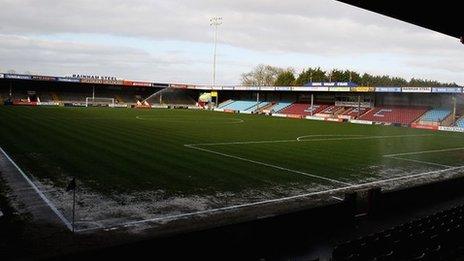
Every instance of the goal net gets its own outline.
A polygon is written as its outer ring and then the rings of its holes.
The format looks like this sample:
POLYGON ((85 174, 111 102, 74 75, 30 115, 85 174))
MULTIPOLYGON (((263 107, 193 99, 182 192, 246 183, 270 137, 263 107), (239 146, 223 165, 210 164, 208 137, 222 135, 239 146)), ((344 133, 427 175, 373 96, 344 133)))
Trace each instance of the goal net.
POLYGON ((108 98, 94 97, 96 98, 90 97, 86 97, 86 104, 85 102, 86 107, 114 107, 115 103, 115 99, 113 98, 108 98))

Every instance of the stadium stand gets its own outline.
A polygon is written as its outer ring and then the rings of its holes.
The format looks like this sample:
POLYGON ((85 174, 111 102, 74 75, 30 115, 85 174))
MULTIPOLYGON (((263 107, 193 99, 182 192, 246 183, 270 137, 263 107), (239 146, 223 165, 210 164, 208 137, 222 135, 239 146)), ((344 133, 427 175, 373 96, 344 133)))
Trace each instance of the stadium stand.
POLYGON ((443 108, 439 108, 437 109, 433 109, 427 112, 423 115, 419 121, 420 124, 427 125, 444 125, 448 126, 452 123, 451 110, 449 109, 443 108))
POLYGON ((53 92, 51 93, 52 101, 55 102, 59 102, 61 100, 57 93, 53 92))
POLYGON ((60 95, 60 101, 63 102, 85 102, 85 98, 91 96, 91 94, 87 94, 74 92, 61 92, 60 95))
POLYGON ((38 98, 42 101, 44 102, 53 101, 53 99, 51 95, 51 93, 47 92, 44 92, 37 94, 38 98))
POLYGON ((330 106, 320 112, 316 114, 316 116, 323 117, 335 117, 339 115, 340 114, 345 111, 345 108, 343 107, 333 105, 331 106, 330 106))
POLYGON ((262 106, 257 110, 254 112, 263 113, 270 113, 272 109, 277 103, 278 102, 268 102, 266 105, 262 106))
POLYGON ((293 104, 293 102, 285 101, 279 101, 279 102, 275 104, 275 106, 270 109, 274 112, 278 112, 285 109, 286 108, 293 104))
POLYGON ((393 107, 385 106, 382 107, 377 107, 367 112, 358 118, 362 119, 360 120, 365 120, 369 121, 389 123, 404 124, 410 124, 416 120, 427 111, 427 107, 411 107, 395 106, 393 107))
POLYGON ((329 107, 329 105, 323 104, 314 104, 312 110, 310 107, 312 106, 308 103, 295 103, 280 111, 279 113, 285 114, 296 115, 305 116, 312 115, 316 114, 329 107))
POLYGON ((265 107, 269 105, 270 104, 272 103, 268 102, 260 102, 256 107, 256 103, 255 101, 255 105, 243 111, 250 112, 257 111, 261 110, 260 109, 265 107))
POLYGON ((459 127, 464 128, 464 117, 462 117, 456 121, 455 126, 459 127))
POLYGON ((453 208, 435 213, 431 215, 418 219, 375 233, 350 241, 339 244, 335 247, 331 257, 336 261, 341 260, 457 260, 453 257, 464 255, 464 239, 462 236, 464 233, 464 205, 460 205, 453 208))
POLYGON ((218 105, 218 108, 221 109, 231 103, 235 101, 230 99, 228 100, 227 100, 223 102, 218 105))
POLYGON ((441 121, 451 114, 451 110, 447 109, 434 109, 425 113, 424 116, 420 119, 423 121, 437 122, 441 121))
POLYGON ((123 95, 119 95, 119 94, 115 96, 116 98, 116 102, 120 103, 124 103, 125 101, 125 99, 121 96, 123 95))
POLYGON ((358 110, 359 112, 359 116, 363 116, 362 115, 372 109, 370 108, 366 108, 363 107, 359 108, 351 108, 345 111, 341 114, 341 116, 345 116, 347 118, 353 119, 358 117, 358 110))
POLYGON ((227 110, 246 111, 249 109, 253 109, 253 107, 256 107, 257 102, 255 101, 247 101, 239 100, 230 103, 223 107, 222 108, 222 109, 227 110))
POLYGON ((170 88, 167 88, 157 92, 149 97, 146 101, 150 104, 158 104, 179 105, 195 105, 196 101, 192 98, 189 92, 186 92, 182 90, 170 88))

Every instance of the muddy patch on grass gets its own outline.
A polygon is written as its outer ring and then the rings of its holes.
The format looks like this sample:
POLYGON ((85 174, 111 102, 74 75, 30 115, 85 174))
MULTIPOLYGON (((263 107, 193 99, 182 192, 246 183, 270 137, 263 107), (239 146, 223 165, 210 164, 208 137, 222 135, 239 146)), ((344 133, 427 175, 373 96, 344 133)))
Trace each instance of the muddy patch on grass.
MULTIPOLYGON (((172 196, 162 190, 150 191, 139 191, 131 193, 115 193, 111 195, 104 195, 80 185, 76 195, 77 200, 75 221, 77 229, 99 228, 116 226, 135 221, 151 219, 159 219, 158 223, 162 224, 165 218, 190 213, 206 211, 205 215, 210 210, 258 202, 321 191, 334 188, 318 184, 308 185, 295 183, 282 186, 275 186, 264 189, 247 189, 239 192, 223 191, 207 195, 180 195, 172 196)), ((65 216, 70 221, 72 216, 72 192, 68 192, 63 188, 57 187, 49 180, 43 180, 37 184, 45 194, 65 216)))
POLYGON ((378 181, 383 190, 387 190, 398 189, 415 186, 462 176, 464 173, 464 167, 456 167, 452 168, 438 167, 418 164, 416 165, 401 165, 393 166, 385 164, 386 165, 380 165, 370 166, 363 170, 371 173, 372 174, 359 179, 358 183, 365 183, 376 182, 378 181))

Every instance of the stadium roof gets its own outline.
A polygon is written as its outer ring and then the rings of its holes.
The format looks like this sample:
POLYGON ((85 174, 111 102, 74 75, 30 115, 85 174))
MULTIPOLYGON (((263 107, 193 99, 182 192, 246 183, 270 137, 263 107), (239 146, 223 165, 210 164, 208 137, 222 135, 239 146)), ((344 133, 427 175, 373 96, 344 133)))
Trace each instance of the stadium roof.
POLYGON ((399 1, 383 0, 379 1, 365 0, 336 0, 342 2, 391 17, 445 34, 453 37, 460 38, 464 36, 464 28, 461 16, 458 12, 460 12, 462 4, 460 1, 447 0, 437 1, 399 1))

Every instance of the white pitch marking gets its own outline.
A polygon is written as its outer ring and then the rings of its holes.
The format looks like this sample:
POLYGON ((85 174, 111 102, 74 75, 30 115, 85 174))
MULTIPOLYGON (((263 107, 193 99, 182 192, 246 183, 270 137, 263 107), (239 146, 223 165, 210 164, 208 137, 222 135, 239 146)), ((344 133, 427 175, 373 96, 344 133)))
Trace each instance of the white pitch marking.
POLYGON ((206 152, 211 153, 230 158, 232 158, 252 163, 269 167, 289 172, 291 172, 299 174, 310 177, 324 180, 329 181, 335 183, 346 185, 351 185, 350 183, 344 182, 337 180, 320 176, 296 170, 294 170, 279 166, 259 161, 257 161, 241 157, 228 154, 211 150, 203 148, 197 147, 194 145, 183 145, 186 146, 186 147, 206 152))
POLYGON ((297 137, 296 141, 302 141, 302 138, 304 142, 304 138, 315 137, 356 137, 365 136, 363 135, 345 135, 342 134, 338 135, 308 135, 297 137))
POLYGON ((383 155, 385 157, 391 157, 407 155, 411 155, 422 154, 440 152, 444 152, 453 151, 464 150, 464 147, 460 147, 458 148, 441 149, 435 150, 429 150, 413 152, 400 153, 383 155))
POLYGON ((450 168, 454 166, 447 165, 436 163, 425 161, 413 159, 404 158, 391 156, 392 157, 386 157, 389 158, 400 160, 413 162, 425 164, 438 166, 443 167, 450 168))
POLYGON ((289 139, 291 140, 274 140, 254 141, 247 141, 227 142, 210 143, 190 144, 186 144, 183 146, 209 146, 228 145, 234 145, 259 144, 276 143, 280 143, 297 142, 297 140, 293 139, 289 139))
MULTIPOLYGON (((209 146, 228 145, 232 145, 255 144, 275 143, 298 142, 307 142, 330 141, 354 140, 380 139, 389 138, 419 137, 432 136, 434 134, 421 134, 419 135, 398 135, 376 136, 361 136, 351 137, 337 138, 315 139, 306 139, 308 140, 302 139, 298 140, 298 138, 304 137, 308 137, 310 136, 301 136, 296 139, 283 140, 251 141, 244 141, 226 142, 210 143, 188 144, 183 145, 186 146, 209 146)), ((327 134, 322 136, 328 136, 327 134)))
MULTIPOLYGON (((215 121, 220 123, 221 124, 237 124, 246 122, 242 119, 240 118, 234 119, 236 118, 210 118, 210 119, 206 121, 215 121)), ((160 120, 166 122, 182 123, 183 122, 191 122, 193 121, 177 120, 175 119, 177 118, 172 119, 168 118, 165 119, 160 117, 153 117, 143 118, 144 115, 137 115, 135 118, 139 120, 143 120, 147 121, 152 120, 160 120)))
MULTIPOLYGON (((464 166, 459 166, 446 169, 438 170, 398 177, 380 180, 364 183, 342 187, 320 191, 307 193, 298 195, 279 198, 256 202, 218 208, 194 212, 154 218, 129 222, 113 226, 113 228, 122 226, 127 227, 139 224, 150 222, 160 222, 168 220, 177 220, 183 218, 212 213, 225 211, 232 210, 253 206, 266 204, 285 201, 301 198, 321 195, 333 193, 338 193, 343 192, 354 189, 359 189, 393 181, 418 178, 423 176, 442 173, 448 171, 455 170, 464 169, 464 166)), ((99 228, 89 228, 85 229, 77 230, 77 232, 82 232, 101 229, 99 228)), ((111 226, 106 229, 112 228, 111 226)))
POLYGON ((68 229, 72 231, 72 226, 71 224, 56 207, 43 193, 29 178, 19 167, 5 151, 0 147, 0 150, 4 155, 12 164, 19 172, 23 177, 30 185, 42 199, 67 227, 68 229))
POLYGON ((333 196, 331 197, 333 198, 340 201, 344 201, 345 200, 339 197, 333 196))

